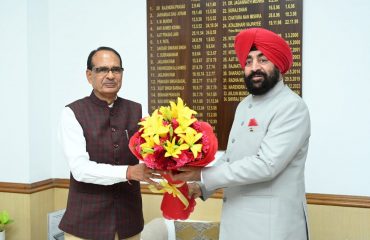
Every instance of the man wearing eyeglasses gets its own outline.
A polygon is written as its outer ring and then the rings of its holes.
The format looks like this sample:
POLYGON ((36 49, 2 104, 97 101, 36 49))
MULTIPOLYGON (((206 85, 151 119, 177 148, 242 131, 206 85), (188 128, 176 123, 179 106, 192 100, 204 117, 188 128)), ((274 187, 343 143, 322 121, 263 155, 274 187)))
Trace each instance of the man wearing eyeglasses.
POLYGON ((121 58, 118 52, 108 47, 101 47, 92 51, 88 57, 87 64, 86 76, 93 89, 92 93, 87 97, 76 101, 66 106, 62 113, 60 128, 60 137, 64 153, 71 171, 68 201, 66 210, 59 227, 65 232, 65 240, 80 239, 121 239, 138 240, 143 227, 142 201, 140 190, 140 180, 155 184, 151 179, 152 175, 151 170, 146 168, 144 164, 138 164, 138 160, 133 156, 128 147, 129 138, 137 129, 137 123, 142 117, 141 104, 116 96, 122 85, 122 77, 123 71, 121 58))

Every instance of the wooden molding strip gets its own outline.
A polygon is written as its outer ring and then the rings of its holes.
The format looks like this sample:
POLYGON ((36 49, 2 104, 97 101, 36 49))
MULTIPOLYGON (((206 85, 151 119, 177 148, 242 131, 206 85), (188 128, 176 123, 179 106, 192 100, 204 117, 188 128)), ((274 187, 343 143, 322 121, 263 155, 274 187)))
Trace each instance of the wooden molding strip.
POLYGON ((341 195, 326 194, 312 193, 311 193, 307 193, 306 196, 308 204, 338 206, 347 207, 368 208, 370 208, 370 197, 364 196, 341 195))
MULTIPOLYGON (((319 205, 337 206, 346 207, 366 208, 370 208, 370 197, 366 196, 337 195, 330 194, 310 193, 306 194, 308 204, 319 205)), ((69 179, 49 179, 29 184, 19 183, 0 182, 0 192, 17 193, 30 194, 54 188, 62 188, 69 189, 69 179)), ((141 184, 141 192, 144 194, 148 194, 161 195, 161 193, 154 193, 150 191, 147 184, 141 184)), ((223 190, 218 190, 210 197, 220 199, 223 197, 223 190)))
POLYGON ((54 187, 57 188, 67 188, 67 189, 69 188, 69 184, 70 180, 68 179, 53 179, 54 187))
POLYGON ((52 179, 48 179, 46 180, 45 180, 29 184, 20 183, 16 183, 0 182, 0 192, 19 193, 29 194, 49 189, 53 187, 53 181, 52 179))
POLYGON ((0 182, 0 192, 18 193, 29 194, 30 194, 54 188, 69 188, 69 179, 48 179, 46 180, 45 180, 29 184, 22 183, 18 183, 0 182))

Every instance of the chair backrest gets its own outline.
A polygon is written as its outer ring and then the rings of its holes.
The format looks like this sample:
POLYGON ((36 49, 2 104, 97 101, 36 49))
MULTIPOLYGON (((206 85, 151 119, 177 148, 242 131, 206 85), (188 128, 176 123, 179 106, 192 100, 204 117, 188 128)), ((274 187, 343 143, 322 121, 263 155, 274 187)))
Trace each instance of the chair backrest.
POLYGON ((168 228, 164 219, 162 218, 156 218, 145 224, 145 225, 143 230, 141 234, 141 239, 144 240, 167 240, 169 239, 168 234, 168 228))

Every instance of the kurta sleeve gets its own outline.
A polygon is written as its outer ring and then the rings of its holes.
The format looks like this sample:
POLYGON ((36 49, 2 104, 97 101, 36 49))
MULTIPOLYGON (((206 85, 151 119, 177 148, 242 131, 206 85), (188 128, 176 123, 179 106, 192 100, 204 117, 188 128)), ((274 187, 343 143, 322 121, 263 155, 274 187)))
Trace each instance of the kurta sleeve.
POLYGON ((68 107, 63 109, 61 116, 58 133, 60 142, 66 159, 67 159, 70 170, 73 176, 77 181, 103 185, 110 185, 121 182, 126 181, 127 166, 118 166, 94 162, 89 160, 90 158, 88 152, 86 152, 86 143, 81 126, 77 120, 72 110, 68 107))

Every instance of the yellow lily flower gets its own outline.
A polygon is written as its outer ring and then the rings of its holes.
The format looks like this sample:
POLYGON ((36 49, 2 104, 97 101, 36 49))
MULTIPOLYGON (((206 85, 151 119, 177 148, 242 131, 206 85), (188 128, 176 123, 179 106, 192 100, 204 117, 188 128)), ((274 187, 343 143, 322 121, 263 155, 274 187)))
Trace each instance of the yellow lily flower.
POLYGON ((166 135, 170 130, 168 124, 167 126, 163 125, 163 116, 160 114, 158 114, 158 110, 155 110, 152 115, 153 116, 148 117, 143 121, 138 124, 144 126, 139 130, 143 130, 142 138, 143 136, 144 138, 149 136, 153 137, 154 142, 159 145, 160 143, 160 137, 166 136, 166 135))
POLYGON ((194 123, 198 119, 191 117, 196 114, 197 114, 197 112, 184 105, 183 100, 180 98, 177 99, 177 104, 173 103, 175 102, 170 102, 173 117, 176 118, 179 125, 175 130, 175 134, 185 133, 185 131, 190 125, 194 123))
POLYGON ((176 158, 180 157, 177 155, 181 154, 181 151, 184 150, 188 149, 190 147, 186 144, 177 145, 176 143, 176 139, 174 137, 171 142, 167 140, 164 146, 165 150, 166 150, 165 157, 172 157, 176 158))
POLYGON ((192 152, 195 159, 200 151, 201 153, 202 145, 203 144, 196 144, 197 141, 200 140, 203 135, 202 133, 197 133, 196 130, 190 127, 188 127, 185 132, 185 136, 184 134, 178 134, 178 135, 182 140, 186 142, 186 143, 190 148, 190 149, 192 152))
POLYGON ((197 112, 191 109, 185 105, 184 104, 182 99, 178 97, 177 100, 177 104, 173 103, 175 102, 170 101, 171 110, 172 114, 172 117, 177 119, 184 118, 189 119, 191 118, 193 114, 197 114, 197 112))
POLYGON ((198 153, 200 153, 202 149, 202 144, 195 144, 190 147, 192 148, 190 148, 194 156, 194 158, 197 158, 198 153))
POLYGON ((149 136, 144 138, 146 142, 141 144, 140 146, 142 150, 143 157, 145 158, 147 154, 155 153, 154 152, 154 148, 155 144, 154 139, 152 136, 149 136))
POLYGON ((168 121, 171 121, 173 117, 172 111, 171 111, 170 107, 162 107, 164 106, 160 107, 159 112, 162 114, 164 119, 168 121))
POLYGON ((187 128, 189 128, 190 125, 196 121, 198 120, 195 118, 188 119, 184 118, 179 118, 178 121, 179 125, 175 130, 174 132, 177 134, 185 133, 187 128))

